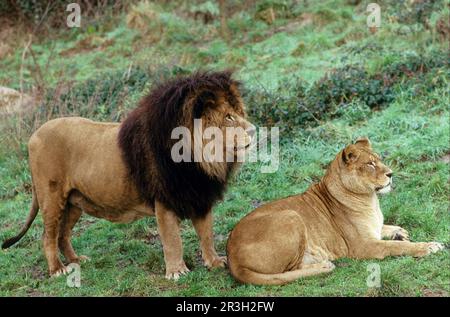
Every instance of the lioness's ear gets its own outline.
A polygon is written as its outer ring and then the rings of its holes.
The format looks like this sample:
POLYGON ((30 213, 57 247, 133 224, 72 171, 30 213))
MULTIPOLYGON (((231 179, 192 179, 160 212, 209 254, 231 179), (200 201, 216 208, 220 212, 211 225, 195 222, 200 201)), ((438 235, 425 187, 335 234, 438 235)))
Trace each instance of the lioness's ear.
POLYGON ((342 152, 342 160, 347 164, 351 162, 355 162, 358 158, 360 154, 360 152, 355 145, 351 144, 352 145, 348 145, 342 152))
POLYGON ((214 91, 210 90, 202 90, 195 98, 193 109, 193 112, 194 118, 201 118, 206 108, 215 106, 216 100, 216 95, 214 91))
POLYGON ((360 145, 369 149, 372 149, 371 143, 369 139, 366 137, 360 137, 356 139, 355 144, 360 145))

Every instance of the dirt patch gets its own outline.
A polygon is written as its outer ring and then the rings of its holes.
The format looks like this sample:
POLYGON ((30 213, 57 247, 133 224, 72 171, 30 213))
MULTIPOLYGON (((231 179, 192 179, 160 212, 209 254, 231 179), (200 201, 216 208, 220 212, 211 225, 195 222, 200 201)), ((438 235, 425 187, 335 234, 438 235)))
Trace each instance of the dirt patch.
POLYGON ((77 42, 73 47, 60 52, 60 56, 69 57, 77 54, 89 52, 94 51, 101 51, 114 44, 114 39, 107 39, 97 36, 89 36, 84 39, 77 42))
POLYGON ((449 162, 450 164, 450 153, 449 153, 445 155, 440 158, 440 162, 441 161, 448 164, 449 162))
POLYGON ((46 294, 39 291, 35 289, 28 289, 27 292, 27 296, 30 297, 44 297, 48 296, 46 294))
POLYGON ((447 292, 443 290, 436 290, 426 289, 422 290, 423 297, 447 297, 449 296, 448 292, 447 292))
POLYGON ((264 202, 260 200, 252 200, 251 204, 254 209, 255 209, 262 205, 263 203, 264 205, 264 202))
POLYGON ((150 233, 144 240, 143 239, 144 243, 152 245, 156 244, 160 242, 160 238, 158 233, 150 233))

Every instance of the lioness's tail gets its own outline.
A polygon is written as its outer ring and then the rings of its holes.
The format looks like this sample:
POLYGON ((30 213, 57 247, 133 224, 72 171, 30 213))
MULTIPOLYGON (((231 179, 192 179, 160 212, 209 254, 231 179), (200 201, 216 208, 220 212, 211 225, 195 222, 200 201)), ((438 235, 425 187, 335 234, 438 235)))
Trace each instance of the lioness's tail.
POLYGON ((25 224, 22 228, 18 235, 15 236, 4 241, 2 245, 2 249, 5 249, 11 246, 20 240, 26 233, 30 227, 34 220, 39 210, 39 207, 37 199, 35 192, 33 187, 32 196, 32 202, 29 215, 28 216, 25 224))
POLYGON ((240 268, 233 272, 232 270, 232 275, 239 281, 243 283, 249 284, 260 285, 281 285, 289 283, 294 281, 302 277, 313 275, 315 274, 301 269, 279 273, 273 274, 269 274, 259 273, 246 268, 240 268))

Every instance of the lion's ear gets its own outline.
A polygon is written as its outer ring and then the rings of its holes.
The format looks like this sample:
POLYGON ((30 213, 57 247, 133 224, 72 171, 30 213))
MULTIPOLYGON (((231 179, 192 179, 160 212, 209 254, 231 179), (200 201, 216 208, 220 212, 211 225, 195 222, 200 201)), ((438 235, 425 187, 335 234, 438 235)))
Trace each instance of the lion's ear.
POLYGON ((216 94, 211 90, 202 90, 195 98, 193 110, 194 118, 201 118, 206 108, 212 107, 215 105, 216 101, 216 94))
POLYGON ((355 144, 355 145, 359 145, 365 147, 369 149, 373 149, 372 148, 370 140, 366 137, 360 137, 356 139, 355 144))
POLYGON ((354 162, 359 158, 360 152, 360 151, 355 145, 351 144, 352 145, 348 145, 342 152, 342 158, 343 162, 347 164, 353 162, 354 162))

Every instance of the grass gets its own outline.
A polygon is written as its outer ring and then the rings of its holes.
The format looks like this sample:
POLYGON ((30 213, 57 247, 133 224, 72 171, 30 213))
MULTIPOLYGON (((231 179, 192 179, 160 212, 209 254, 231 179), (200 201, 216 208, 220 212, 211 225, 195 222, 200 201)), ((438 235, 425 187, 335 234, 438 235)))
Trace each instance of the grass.
MULTIPOLYGON (((304 11, 316 17, 312 24, 290 29, 290 25, 305 18, 280 17, 272 26, 255 19, 253 13, 243 12, 231 18, 229 25, 234 35, 230 43, 223 42, 217 35, 216 24, 204 26, 189 19, 176 19, 176 12, 160 6, 163 31, 157 40, 152 34, 128 28, 123 16, 99 30, 85 30, 60 31, 49 40, 44 39, 32 45, 40 66, 48 65, 43 73, 45 85, 53 87, 60 82, 82 82, 104 72, 127 70, 131 64, 153 70, 160 64, 175 65, 182 69, 193 70, 205 65, 209 68, 216 69, 232 66, 238 69, 237 76, 249 89, 262 87, 271 91, 296 77, 312 84, 333 68, 345 64, 364 61, 369 71, 375 72, 397 59, 400 51, 419 53, 443 46, 428 31, 414 25, 419 30, 398 36, 399 23, 388 23, 374 35, 370 35, 364 23, 365 15, 344 1, 328 1, 324 4, 313 4, 304 11), (89 45, 83 50, 78 46, 84 39, 89 45), (336 11, 327 11, 327 5, 338 7, 336 11), (354 49, 360 49, 360 54, 348 54, 354 49), (371 50, 370 45, 382 51, 371 50)), ((285 286, 259 287, 238 284, 226 270, 209 271, 202 266, 198 242, 194 229, 188 220, 182 223, 185 260, 193 272, 176 282, 165 280, 163 254, 154 218, 143 219, 127 225, 116 224, 84 215, 74 229, 73 245, 77 253, 89 256, 92 260, 81 265, 81 288, 69 288, 64 277, 49 279, 41 245, 42 221, 39 215, 27 234, 16 246, 0 253, 0 296, 343 296, 448 296, 450 291, 450 258, 448 249, 419 260, 408 256, 376 260, 339 259, 335 263, 337 267, 332 274, 302 279, 285 286), (366 281, 369 275, 367 267, 371 262, 381 265, 381 288, 367 288, 366 281)), ((228 234, 235 224, 258 204, 301 192, 323 175, 327 164, 341 148, 359 136, 369 136, 374 147, 394 171, 395 191, 379 198, 386 223, 398 225, 408 230, 413 241, 437 241, 449 244, 449 216, 450 178, 448 158, 450 154, 450 138, 448 85, 431 89, 417 95, 413 87, 401 83, 396 86, 395 97, 383 110, 368 110, 356 102, 343 109, 341 115, 311 128, 299 127, 288 135, 281 135, 280 169, 274 174, 260 174, 260 163, 246 163, 232 181, 224 199, 214 208, 216 243, 219 253, 224 254, 228 234)), ((20 134, 16 130, 0 137, 0 240, 16 234, 27 215, 31 198, 29 190, 30 178, 27 165, 26 140, 33 127, 20 134)), ((18 46, 12 55, 0 61, 0 84, 18 89, 22 50, 18 46)), ((37 82, 33 75, 34 64, 30 58, 25 63, 24 84, 29 87, 37 82)), ((131 91, 124 101, 126 108, 132 108, 142 92, 131 91)))

